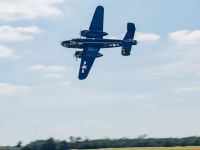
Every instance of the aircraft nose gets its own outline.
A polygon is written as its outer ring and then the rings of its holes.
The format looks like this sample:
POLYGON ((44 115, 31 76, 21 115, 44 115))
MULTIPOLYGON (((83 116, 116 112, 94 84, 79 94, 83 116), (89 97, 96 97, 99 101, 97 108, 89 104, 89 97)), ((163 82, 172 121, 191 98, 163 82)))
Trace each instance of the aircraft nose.
POLYGON ((61 42, 61 45, 65 47, 66 45, 65 41, 61 42))
POLYGON ((61 42, 61 44, 62 46, 67 47, 69 43, 69 41, 65 41, 61 42))

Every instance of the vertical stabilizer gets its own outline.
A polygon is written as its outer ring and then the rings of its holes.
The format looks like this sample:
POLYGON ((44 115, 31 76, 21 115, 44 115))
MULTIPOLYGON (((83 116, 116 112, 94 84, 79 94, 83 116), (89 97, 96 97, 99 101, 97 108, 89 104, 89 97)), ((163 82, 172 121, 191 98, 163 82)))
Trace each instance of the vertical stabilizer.
POLYGON ((136 28, 134 23, 128 23, 127 26, 127 32, 124 38, 124 40, 127 40, 132 39, 130 40, 134 39, 134 35, 135 35, 136 28))
POLYGON ((127 32, 123 40, 124 40, 122 45, 121 54, 124 56, 129 56, 132 48, 132 45, 136 45, 137 43, 138 42, 133 40, 134 38, 135 33, 136 29, 135 24, 133 23, 128 23, 127 26, 127 32))

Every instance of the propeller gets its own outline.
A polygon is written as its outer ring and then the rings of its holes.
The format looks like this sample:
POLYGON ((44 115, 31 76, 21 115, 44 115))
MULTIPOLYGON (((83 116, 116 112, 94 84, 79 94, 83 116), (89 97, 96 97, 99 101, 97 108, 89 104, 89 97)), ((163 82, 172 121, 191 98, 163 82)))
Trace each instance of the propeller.
POLYGON ((75 57, 76 61, 76 63, 78 59, 76 55, 77 50, 75 50, 75 53, 73 55, 73 60, 75 57))
POLYGON ((81 38, 82 38, 81 33, 82 30, 80 26, 80 33, 79 31, 80 37, 81 38))

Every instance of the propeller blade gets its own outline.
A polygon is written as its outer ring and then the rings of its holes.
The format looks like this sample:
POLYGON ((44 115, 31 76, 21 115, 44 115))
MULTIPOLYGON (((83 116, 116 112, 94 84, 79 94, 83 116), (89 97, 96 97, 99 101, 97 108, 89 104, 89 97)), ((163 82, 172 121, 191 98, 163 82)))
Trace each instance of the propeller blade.
POLYGON ((73 60, 75 56, 75 58, 77 63, 77 59, 78 59, 76 55, 77 50, 75 50, 75 52, 73 56, 73 60))
POLYGON ((80 38, 82 38, 81 33, 82 30, 80 26, 80 31, 79 35, 80 33, 80 38))

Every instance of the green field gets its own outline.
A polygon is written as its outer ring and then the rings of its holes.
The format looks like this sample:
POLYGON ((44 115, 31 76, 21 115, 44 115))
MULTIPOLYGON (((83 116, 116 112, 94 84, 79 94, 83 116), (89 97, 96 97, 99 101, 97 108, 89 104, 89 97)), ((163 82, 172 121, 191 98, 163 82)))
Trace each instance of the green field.
POLYGON ((113 148, 101 149, 97 149, 100 150, 200 150, 200 147, 152 147, 150 148, 113 148))
POLYGON ((0 150, 9 150, 9 148, 7 147, 0 146, 0 150))

